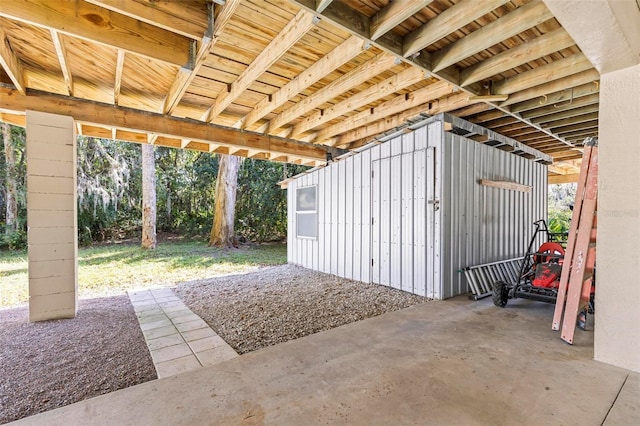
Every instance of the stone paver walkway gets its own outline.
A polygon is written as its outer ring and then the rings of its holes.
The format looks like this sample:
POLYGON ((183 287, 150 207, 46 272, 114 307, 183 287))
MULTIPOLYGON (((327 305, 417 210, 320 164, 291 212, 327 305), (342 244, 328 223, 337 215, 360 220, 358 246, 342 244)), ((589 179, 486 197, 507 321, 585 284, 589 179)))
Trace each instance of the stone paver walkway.
POLYGON ((170 288, 160 288, 158 289, 130 291, 128 294, 137 316, 146 342, 148 346, 159 378, 166 377, 205 366, 209 366, 239 355, 220 337, 209 327, 207 323, 189 309, 173 292, 170 288))

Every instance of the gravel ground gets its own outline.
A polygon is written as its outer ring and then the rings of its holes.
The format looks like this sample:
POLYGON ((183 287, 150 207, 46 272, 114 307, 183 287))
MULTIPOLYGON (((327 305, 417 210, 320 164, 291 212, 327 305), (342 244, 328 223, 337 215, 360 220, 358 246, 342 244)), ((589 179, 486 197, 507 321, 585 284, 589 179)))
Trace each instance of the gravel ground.
POLYGON ((188 307, 207 322, 225 341, 241 354, 294 339, 356 321, 425 302, 429 299, 379 285, 356 282, 291 265, 265 268, 253 273, 188 282, 179 284, 175 291, 188 307))
POLYGON ((70 404, 82 400, 155 379, 156 373, 135 314, 127 296, 80 300, 78 316, 74 319, 29 323, 27 307, 0 310, 0 424, 70 404))

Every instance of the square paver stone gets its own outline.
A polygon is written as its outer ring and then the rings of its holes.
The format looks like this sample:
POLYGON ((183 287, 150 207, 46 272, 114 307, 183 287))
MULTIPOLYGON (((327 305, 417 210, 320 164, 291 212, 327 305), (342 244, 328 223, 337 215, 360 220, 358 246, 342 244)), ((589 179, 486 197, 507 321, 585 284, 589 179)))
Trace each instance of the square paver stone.
POLYGON ((151 311, 145 311, 145 313, 137 317, 140 324, 144 324, 151 323, 167 319, 169 318, 161 311, 158 313, 151 311))
POLYGON ((208 328, 203 328, 195 330, 186 331, 181 333, 184 339, 188 342, 209 337, 218 336, 212 329, 208 328))
POLYGON ((147 341, 147 345, 150 351, 156 350, 176 345, 185 343, 185 341, 180 334, 172 334, 170 335, 161 337, 153 339, 147 341))
POLYGON ((216 335, 217 336, 206 337, 206 338, 190 341, 188 343, 191 348, 194 352, 200 352, 216 348, 223 346, 229 346, 220 336, 216 335))
POLYGON ((168 326, 157 328, 149 330, 143 330, 143 334, 146 341, 153 339, 166 336, 173 334, 179 334, 178 330, 172 325, 168 326))
POLYGON ((168 319, 166 316, 162 319, 157 321, 145 323, 141 323, 140 326, 143 332, 146 331, 150 330, 164 327, 171 326, 173 325, 169 318, 168 319))
POLYGON ((181 303, 177 305, 167 306, 163 306, 162 308, 164 312, 168 315, 172 312, 188 310, 188 308, 183 304, 181 303))
POLYGON ((201 365, 197 358, 193 355, 187 356, 156 364, 155 367, 159 378, 167 377, 188 371, 190 371, 201 367, 201 365))
POLYGON ((196 353, 196 355, 203 366, 210 366, 218 363, 224 361, 237 357, 238 355, 231 347, 227 346, 223 346, 196 353))
POLYGON ((170 346, 154 350, 151 350, 151 355, 155 364, 189 355, 193 353, 190 348, 186 343, 170 346))
MULTIPOLYGON (((168 315, 171 319, 174 324, 179 324, 198 320, 202 320, 199 316, 195 314, 190 311, 186 311, 176 316, 168 315)), ((175 312, 180 313, 180 310, 175 312)), ((174 313, 169 313, 172 314, 174 313)))
POLYGON ((196 319, 191 321, 186 322, 178 323, 175 324, 176 328, 181 332, 185 332, 193 330, 196 330, 204 328, 209 328, 208 324, 206 322, 199 318, 196 319))

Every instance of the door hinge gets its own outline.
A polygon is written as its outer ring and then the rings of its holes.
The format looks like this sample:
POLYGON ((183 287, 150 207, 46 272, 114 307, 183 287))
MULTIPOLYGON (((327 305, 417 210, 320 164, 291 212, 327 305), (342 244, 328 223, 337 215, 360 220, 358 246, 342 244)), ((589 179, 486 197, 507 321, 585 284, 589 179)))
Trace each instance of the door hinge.
POLYGON ((371 262, 371 266, 374 266, 374 260, 372 257, 371 262))
POLYGON ((428 200, 428 204, 430 204, 434 206, 434 210, 439 210, 439 208, 440 200, 436 199, 432 199, 434 200, 428 200))

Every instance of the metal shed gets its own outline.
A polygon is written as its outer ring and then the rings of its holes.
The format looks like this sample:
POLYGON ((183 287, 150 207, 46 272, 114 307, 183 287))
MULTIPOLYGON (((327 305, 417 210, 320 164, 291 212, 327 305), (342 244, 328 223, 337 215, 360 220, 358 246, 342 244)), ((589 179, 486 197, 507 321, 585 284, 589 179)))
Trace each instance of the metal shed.
POLYGON ((467 284, 459 270, 466 266, 520 256, 532 232, 532 222, 547 216, 547 166, 549 157, 518 142, 448 114, 439 114, 408 127, 337 161, 295 177, 288 183, 288 262, 312 269, 363 282, 380 284, 436 299, 443 299, 468 292, 467 284))

